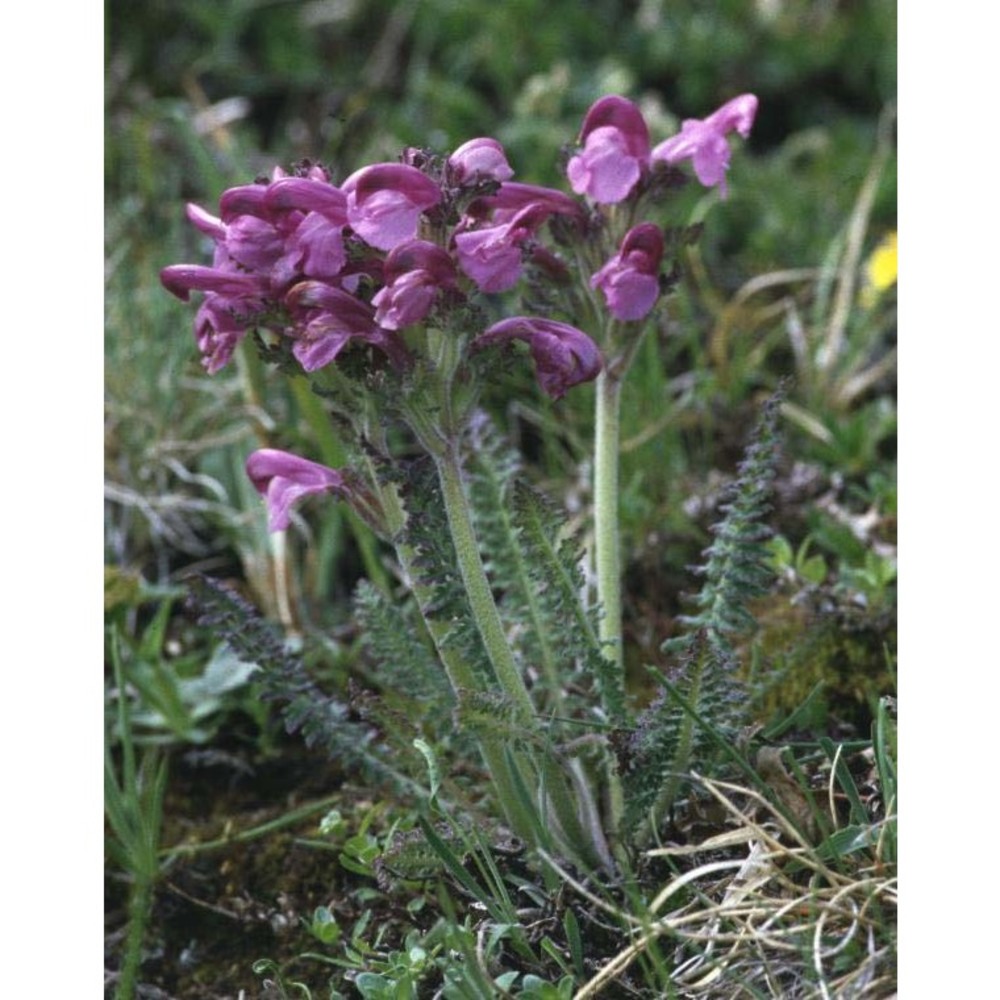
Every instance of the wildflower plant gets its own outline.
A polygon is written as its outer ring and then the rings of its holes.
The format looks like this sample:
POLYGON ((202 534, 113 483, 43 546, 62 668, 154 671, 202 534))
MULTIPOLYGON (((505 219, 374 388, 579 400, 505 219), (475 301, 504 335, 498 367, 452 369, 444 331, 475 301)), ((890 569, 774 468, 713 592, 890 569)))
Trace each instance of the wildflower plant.
MULTIPOLYGON (((649 822, 625 809, 631 776, 621 765, 621 732, 644 741, 631 760, 660 759, 666 714, 634 715, 625 689, 618 526, 619 415, 624 381, 660 303, 676 279, 678 254, 699 229, 662 223, 676 189, 694 179, 725 196, 731 134, 749 135, 758 101, 746 93, 654 146, 640 109, 621 96, 604 96, 589 109, 566 167, 569 192, 521 183, 495 138, 473 138, 447 156, 409 147, 396 162, 366 165, 338 183, 325 167, 308 161, 222 193, 217 216, 190 204, 187 218, 213 244, 212 264, 177 264, 162 270, 163 286, 182 299, 200 293, 194 333, 206 372, 217 373, 248 338, 282 374, 307 381, 349 441, 354 462, 337 469, 270 447, 247 456, 246 473, 267 506, 270 531, 288 530, 292 506, 313 496, 347 504, 394 551, 401 578, 413 599, 410 612, 370 583, 359 588, 357 610, 370 648, 412 686, 413 678, 437 670, 420 695, 479 749, 506 825, 526 844, 590 869, 618 872, 632 836, 649 822), (529 355, 542 391, 556 401, 585 383, 596 383, 592 553, 565 532, 565 518, 521 476, 520 463, 483 414, 479 401, 499 370, 522 351, 529 355), (542 308, 495 315, 508 300, 493 297, 519 288, 542 308), (593 593, 580 566, 585 556, 593 563, 593 593)), ((215 614, 240 652, 275 668, 266 689, 287 703, 286 720, 344 752, 362 751, 375 775, 400 774, 345 711, 328 710, 288 653, 252 644, 258 628, 240 628, 241 608, 215 614)), ((739 574, 727 576, 716 545, 705 602, 725 594, 727 618, 712 605, 699 616, 702 637, 687 644, 686 661, 715 657, 728 671, 731 653, 720 632, 738 618, 739 574)), ((655 804, 669 775, 646 773, 640 801, 655 804)), ((741 523, 720 533, 751 550, 758 537, 741 523)), ((752 496, 768 475, 759 469, 743 493, 752 496)), ((753 552, 740 550, 740 566, 755 565, 753 552)))

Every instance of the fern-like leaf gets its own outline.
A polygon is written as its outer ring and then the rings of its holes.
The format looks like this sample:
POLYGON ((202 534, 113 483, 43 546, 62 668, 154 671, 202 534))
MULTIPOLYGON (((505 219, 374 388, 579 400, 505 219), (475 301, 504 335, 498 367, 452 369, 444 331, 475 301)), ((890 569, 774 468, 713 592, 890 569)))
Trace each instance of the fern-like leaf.
POLYGON ((718 759, 720 742, 731 741, 748 722, 748 697, 736 675, 737 661, 731 637, 752 630, 756 624, 746 604, 765 592, 772 576, 764 543, 771 534, 764 521, 770 510, 770 490, 775 473, 779 440, 777 424, 782 395, 780 391, 766 402, 761 418, 722 505, 723 519, 711 529, 714 537, 699 571, 705 581, 695 601, 699 612, 683 619, 685 633, 664 643, 663 650, 676 658, 674 669, 661 677, 661 695, 640 715, 636 729, 619 733, 616 742, 626 796, 625 828, 634 834, 669 811, 683 785, 683 779, 695 762, 702 773, 711 773, 718 759), (695 720, 705 720, 710 732, 695 720), (694 711, 685 712, 681 701, 694 711))
POLYGON ((426 620, 438 622, 447 631, 437 644, 442 649, 451 649, 467 663, 485 689, 495 685, 493 669, 475 624, 462 579, 448 524, 444 503, 433 462, 421 457, 403 466, 399 486, 407 516, 401 539, 415 554, 411 567, 414 583, 425 596, 420 611, 426 620))
POLYGON ((729 635, 752 630, 756 624, 747 607, 749 601, 765 593, 773 578, 764 544, 773 534, 764 520, 771 510, 771 487, 776 471, 779 441, 777 424, 783 392, 779 391, 765 403, 762 415, 738 470, 737 478, 727 491, 720 508, 724 516, 711 530, 715 539, 703 554, 706 561, 698 571, 706 579, 695 601, 699 613, 680 619, 686 627, 685 634, 664 643, 663 650, 681 652, 689 647, 693 636, 704 629, 711 645, 726 650, 730 649, 729 635))
POLYGON ((583 588, 581 565, 582 551, 577 539, 565 536, 566 516, 522 477, 518 457, 482 414, 469 427, 470 496, 475 514, 477 531, 489 558, 487 568, 494 591, 500 595, 500 607, 512 632, 516 634, 522 660, 537 667, 545 685, 553 694, 563 691, 571 681, 578 681, 581 674, 596 678, 609 715, 618 722, 624 716, 624 697, 618 676, 600 650, 596 621, 580 601, 583 588))
POLYGON ((399 794, 420 798, 425 794, 421 786, 397 767, 380 741, 376 730, 354 718, 349 707, 321 690, 310 677, 301 658, 286 647, 273 627, 243 598, 217 582, 201 575, 189 579, 189 602, 198 612, 200 623, 215 630, 216 634, 230 645, 243 660, 257 664, 261 668, 254 677, 260 687, 262 699, 278 704, 285 727, 289 733, 300 732, 307 746, 321 746, 335 759, 361 771, 371 781, 391 787, 399 794))
POLYGON ((419 699, 427 710, 439 717, 447 717, 454 703, 454 698, 446 675, 430 641, 425 638, 423 623, 418 620, 411 601, 389 598, 369 581, 364 580, 357 587, 354 597, 354 613, 360 627, 362 645, 375 665, 379 686, 409 699, 419 699))

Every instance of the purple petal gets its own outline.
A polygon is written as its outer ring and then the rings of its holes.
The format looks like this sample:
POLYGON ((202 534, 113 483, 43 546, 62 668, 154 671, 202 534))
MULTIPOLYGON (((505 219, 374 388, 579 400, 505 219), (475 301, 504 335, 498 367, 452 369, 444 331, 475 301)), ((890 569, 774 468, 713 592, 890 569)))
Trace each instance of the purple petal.
POLYGON ((229 362, 236 348, 252 324, 253 305, 248 303, 242 310, 237 301, 209 293, 199 308, 195 318, 195 336, 197 345, 202 356, 202 363, 208 374, 213 375, 229 362))
POLYGON ((331 222, 328 217, 317 212, 309 212, 287 240, 287 254, 298 256, 298 265, 302 274, 309 278, 331 280, 341 272, 347 260, 343 239, 342 225, 331 222))
POLYGON ((515 182, 503 183, 497 194, 477 200, 494 211, 509 212, 516 212, 531 206, 543 209, 549 214, 567 215, 573 217, 584 217, 584 210, 578 201, 561 191, 546 187, 515 182))
POLYGON ((377 249, 389 251, 403 241, 416 237, 421 213, 439 203, 441 196, 440 188, 422 172, 406 164, 378 164, 363 168, 346 180, 341 188, 347 196, 348 222, 359 236, 377 249))
POLYGON ((479 289, 486 293, 499 293, 508 290, 516 285, 522 273, 522 253, 520 248, 509 240, 509 226, 502 225, 456 234, 454 238, 460 267, 465 274, 474 281, 479 289))
POLYGON ((394 365, 401 367, 408 363, 409 358, 405 347, 394 333, 380 328, 375 322, 375 313, 371 306, 340 288, 317 281, 306 281, 294 286, 285 297, 285 302, 297 322, 288 334, 296 340, 292 351, 306 371, 314 371, 332 362, 351 341, 356 340, 371 344, 383 351, 394 365))
POLYGON ((593 287, 599 287, 604 294, 610 312, 615 318, 625 321, 632 321, 641 319, 647 315, 655 303, 659 293, 659 283, 657 278, 632 269, 616 266, 613 260, 593 276, 591 283, 593 287))
POLYGON ((289 177, 276 180, 267 189, 263 201, 266 210, 270 213, 297 210, 305 213, 318 212, 332 223, 342 226, 347 224, 347 197, 341 190, 329 183, 298 177, 289 177))
POLYGON ((338 287, 321 281, 304 281, 293 287, 285 297, 285 304, 293 311, 312 309, 317 309, 336 314, 343 319, 345 325, 360 332, 373 325, 373 310, 366 303, 338 287))
POLYGON ((292 349, 293 354, 306 372, 313 372, 333 362, 339 354, 353 339, 352 333, 328 316, 310 322, 295 340, 292 349))
POLYGON ((648 164, 650 151, 648 128, 640 111, 631 101, 611 94, 594 103, 585 117, 580 137, 585 148, 569 160, 567 167, 567 176, 575 193, 586 195, 599 204, 612 204, 622 201, 629 195, 648 164))
POLYGON ((377 309, 375 319, 379 326, 393 330, 398 330, 422 321, 429 313, 440 290, 454 287, 457 277, 454 263, 444 249, 427 241, 411 240, 397 246, 385 259, 383 272, 385 284, 371 302, 377 309))
POLYGON ((749 135, 758 107, 758 99, 753 94, 744 94, 729 101, 704 120, 688 119, 682 123, 681 132, 660 144, 652 151, 652 159, 674 164, 690 158, 700 183, 708 187, 718 185, 725 196, 725 175, 728 168, 731 154, 726 137, 729 132, 735 131, 745 138, 749 135))
POLYGON ((225 239, 227 228, 221 220, 195 204, 189 203, 186 207, 186 215, 193 225, 203 233, 211 237, 218 243, 225 239))
POLYGON ((583 152, 571 158, 567 166, 567 176, 574 191, 579 194, 586 194, 599 204, 612 204, 625 200, 641 176, 643 162, 628 154, 624 138, 618 130, 610 126, 597 129, 589 135, 583 152))
POLYGON ((580 140, 585 142, 592 132, 599 128, 612 127, 622 136, 625 150, 633 158, 643 160, 649 156, 650 142, 648 128, 641 112, 635 104, 617 95, 608 95, 595 102, 587 112, 581 130, 580 140))
POLYGON ((226 250, 231 258, 249 271, 266 275, 282 254, 284 247, 284 239, 271 223, 251 215, 242 215, 234 218, 229 225, 225 243, 226 250))
POLYGON ((231 297, 262 295, 267 292, 267 281, 261 276, 206 266, 181 264, 164 267, 160 273, 161 282, 167 290, 186 302, 192 290, 212 292, 231 297))
POLYGON ((591 279, 591 287, 600 288, 604 294, 609 310, 618 320, 631 321, 643 318, 652 308, 659 294, 658 273, 664 250, 664 238, 661 230, 655 224, 643 223, 632 228, 624 237, 620 249, 591 279))
POLYGON ((390 252, 384 262, 383 276, 386 283, 390 284, 408 272, 423 271, 430 275, 433 282, 441 287, 448 287, 454 285, 456 273, 454 264, 449 254, 442 247, 428 241, 412 240, 399 245, 390 252))
POLYGON ((447 161, 457 184, 473 184, 486 180, 492 180, 502 182, 509 180, 514 174, 507 161, 503 147, 497 140, 487 137, 480 137, 468 141, 455 150, 447 161))
POLYGON ((413 271, 401 277, 391 285, 384 286, 373 298, 372 303, 376 308, 375 320, 379 326, 392 330, 399 330, 421 322, 430 313, 439 290, 438 286, 433 282, 426 271, 413 271))
POLYGON ((303 497, 314 494, 331 493, 343 499, 350 499, 350 489, 343 474, 339 471, 277 449, 262 449, 251 453, 246 462, 246 472, 256 490, 264 496, 268 511, 270 532, 284 530, 289 526, 291 506, 303 497))
POLYGON ((251 215, 260 218, 264 218, 268 215, 265 202, 268 186, 263 184, 252 184, 227 189, 220 198, 220 212, 222 221, 228 223, 238 216, 243 215, 251 215))
MULTIPOLYGON (((494 213, 495 225, 456 233, 454 238, 460 267, 486 293, 499 293, 512 288, 520 278, 522 270, 522 248, 532 237, 553 212, 552 204, 560 204, 544 195, 544 200, 523 201, 529 186, 519 185, 519 190, 509 209, 497 209, 494 213), (515 211, 512 205, 524 204, 515 211)), ((569 201, 575 212, 579 210, 578 204, 564 195, 559 195, 569 201)), ((466 223, 473 222, 468 217, 466 223)))
POLYGON ((567 324, 547 319, 518 316, 503 320, 491 326, 472 342, 472 349, 477 350, 494 343, 515 339, 528 343, 535 364, 538 380, 544 391, 555 399, 561 398, 569 388, 596 377, 602 368, 602 358, 596 344, 583 332, 567 324))

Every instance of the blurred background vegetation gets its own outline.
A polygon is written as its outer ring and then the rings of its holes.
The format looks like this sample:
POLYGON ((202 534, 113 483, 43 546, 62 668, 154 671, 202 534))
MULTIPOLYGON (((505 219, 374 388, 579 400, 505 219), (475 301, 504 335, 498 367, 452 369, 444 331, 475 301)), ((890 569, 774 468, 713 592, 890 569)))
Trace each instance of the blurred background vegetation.
MULTIPOLYGON (((684 279, 632 376, 626 404, 622 466, 624 532, 634 639, 664 631, 713 516, 713 496, 733 468, 757 403, 786 374, 795 379, 786 409, 789 455, 786 507, 776 559, 793 583, 837 588, 865 607, 886 599, 895 535, 895 274, 873 283, 869 262, 895 231, 896 5, 884 0, 664 0, 577 2, 566 0, 414 0, 218 0, 154 0, 141 6, 110 0, 106 8, 106 565, 109 610, 126 616, 152 597, 162 598, 191 567, 241 581, 268 612, 295 626, 342 621, 346 597, 371 557, 371 542, 331 504, 300 519, 287 551, 275 552, 264 528, 262 507, 241 474, 244 455, 264 442, 332 461, 339 451, 306 399, 264 372, 250 350, 213 379, 201 371, 191 332, 193 311, 161 290, 158 269, 171 262, 206 260, 204 241, 183 219, 186 200, 214 210, 223 189, 304 157, 324 162, 340 180, 365 163, 395 158, 406 144, 446 151, 473 136, 493 135, 503 142, 520 181, 562 186, 560 156, 595 98, 614 91, 640 103, 656 142, 740 92, 757 93, 761 108, 751 138, 734 155, 727 201, 692 184, 676 202, 674 221, 706 220, 705 237, 685 262, 684 279)), ((589 393, 562 402, 557 421, 526 378, 500 387, 489 403, 535 464, 538 477, 569 502, 586 501, 589 393)))

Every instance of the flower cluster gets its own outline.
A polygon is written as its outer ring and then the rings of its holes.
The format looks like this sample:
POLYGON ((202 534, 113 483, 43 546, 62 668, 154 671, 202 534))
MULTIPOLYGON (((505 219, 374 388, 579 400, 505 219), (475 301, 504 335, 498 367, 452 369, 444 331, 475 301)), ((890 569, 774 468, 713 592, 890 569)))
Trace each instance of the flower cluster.
MULTIPOLYGON (((506 182, 513 175, 499 142, 483 137, 464 144, 448 159, 436 177, 408 163, 378 163, 355 172, 338 188, 323 168, 310 164, 291 177, 278 168, 268 182, 229 189, 221 196, 219 218, 192 204, 187 207, 188 219, 215 243, 213 265, 172 265, 161 271, 164 287, 186 301, 192 291, 206 293, 195 320, 196 339, 207 371, 214 374, 230 360, 237 345, 250 329, 268 328, 291 340, 291 352, 307 373, 329 366, 350 343, 366 343, 378 349, 399 369, 410 361, 403 330, 425 323, 441 303, 462 303, 474 290, 491 293, 509 290, 520 278, 525 253, 542 224, 555 213, 582 219, 580 202, 556 190, 506 182), (445 206, 465 205, 457 223, 441 232, 445 206)), ((531 344, 534 356, 547 358, 543 387, 557 397, 574 384, 595 377, 600 365, 579 366, 568 359, 566 370, 553 374, 547 321, 523 316, 518 335, 531 341, 537 321, 539 345, 531 344)), ((580 344, 582 354, 597 355, 586 334, 565 324, 565 336, 580 344)), ((484 332, 484 344, 503 338, 495 328, 484 332)))
POLYGON ((638 108, 626 99, 613 95, 599 99, 586 114, 581 132, 582 150, 569 161, 567 172, 573 190, 579 194, 585 194, 598 204, 612 204, 625 200, 656 164, 675 165, 690 159, 697 177, 704 186, 719 186, 722 194, 726 193, 725 176, 730 160, 730 150, 726 136, 733 130, 747 138, 757 112, 758 99, 750 93, 732 99, 704 120, 691 119, 683 121, 681 132, 652 148, 648 128, 638 108))
MULTIPOLYGON (((268 330, 286 342, 303 371, 314 372, 332 364, 349 345, 366 345, 379 350, 390 367, 402 373, 413 366, 419 338, 407 336, 410 329, 432 324, 450 333, 449 316, 472 316, 458 310, 477 295, 509 292, 530 267, 559 287, 573 287, 573 269, 582 267, 574 286, 600 291, 607 316, 581 315, 581 304, 593 299, 572 294, 553 300, 566 318, 511 316, 481 331, 456 331, 464 358, 498 342, 523 341, 528 345, 542 389, 556 400, 574 386, 597 377, 603 366, 601 349, 577 324, 591 325, 597 338, 610 321, 641 322, 660 298, 665 239, 659 225, 642 221, 623 233, 608 224, 608 207, 630 199, 636 207, 655 172, 690 160, 699 182, 725 190, 729 131, 748 136, 758 101, 749 93, 729 101, 706 119, 683 121, 680 133, 653 147, 646 122, 636 105, 618 95, 601 98, 587 111, 579 137, 580 147, 567 163, 567 177, 574 194, 514 181, 502 144, 488 136, 469 140, 443 161, 416 149, 405 150, 400 162, 367 165, 336 185, 324 167, 305 162, 289 174, 278 167, 269 179, 224 191, 216 217, 195 204, 187 207, 188 220, 215 245, 211 265, 174 264, 160 272, 164 287, 185 301, 193 290, 205 294, 195 317, 195 335, 205 369, 213 374, 226 365, 249 330, 268 330), (544 234, 558 222, 559 246, 546 245, 544 234), (560 248, 575 241, 579 252, 564 261, 560 248)), ((338 480, 311 467, 286 464, 279 489, 260 471, 258 458, 252 474, 269 499, 272 527, 285 526, 296 482, 301 492, 344 492, 338 480)))

